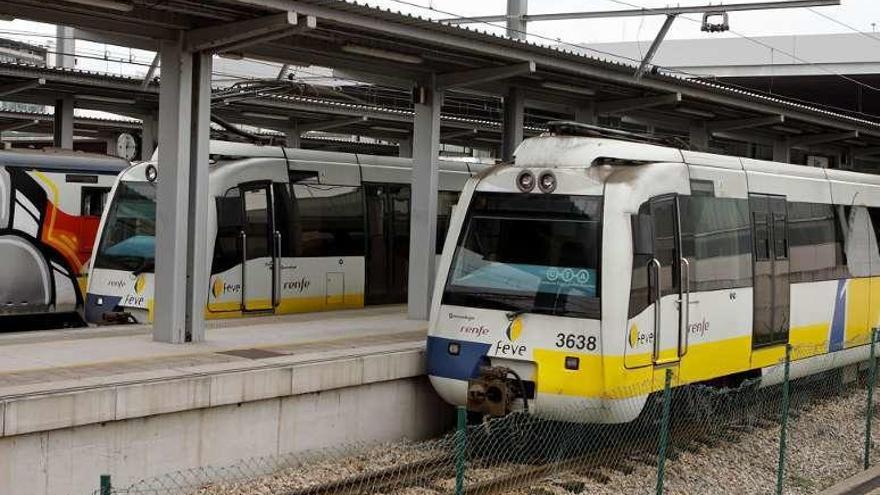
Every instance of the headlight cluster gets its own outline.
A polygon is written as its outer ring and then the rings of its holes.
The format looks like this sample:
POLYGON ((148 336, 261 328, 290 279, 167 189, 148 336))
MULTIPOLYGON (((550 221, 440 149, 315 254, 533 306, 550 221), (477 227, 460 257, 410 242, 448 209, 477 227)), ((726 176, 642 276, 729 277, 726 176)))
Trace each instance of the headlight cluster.
POLYGON ((516 176, 516 184, 519 190, 525 193, 531 192, 535 187, 537 182, 538 189, 545 193, 551 193, 557 188, 557 180, 554 174, 549 171, 544 171, 540 173, 536 179, 535 175, 529 170, 523 170, 516 176))

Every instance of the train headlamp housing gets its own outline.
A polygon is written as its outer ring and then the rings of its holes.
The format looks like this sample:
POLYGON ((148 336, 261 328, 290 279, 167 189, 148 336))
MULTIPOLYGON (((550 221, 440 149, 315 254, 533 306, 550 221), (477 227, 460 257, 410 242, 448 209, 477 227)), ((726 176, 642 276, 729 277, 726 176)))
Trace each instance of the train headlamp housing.
POLYGON ((517 186, 519 190, 525 193, 531 192, 535 186, 535 177, 533 173, 528 170, 524 170, 517 175, 516 182, 517 186))
POLYGON ((570 370, 579 370, 579 358, 572 356, 566 356, 565 361, 565 369, 570 370))
POLYGON ((460 353, 460 344, 456 342, 452 342, 448 344, 448 353, 451 355, 459 355, 460 353))
POLYGON ((158 171, 155 165, 149 164, 145 170, 145 178, 151 183, 156 181, 158 175, 158 171))
POLYGON ((538 185, 541 191, 545 193, 552 193, 556 189, 557 185, 557 180, 555 176, 552 172, 546 171, 540 174, 538 180, 538 185))

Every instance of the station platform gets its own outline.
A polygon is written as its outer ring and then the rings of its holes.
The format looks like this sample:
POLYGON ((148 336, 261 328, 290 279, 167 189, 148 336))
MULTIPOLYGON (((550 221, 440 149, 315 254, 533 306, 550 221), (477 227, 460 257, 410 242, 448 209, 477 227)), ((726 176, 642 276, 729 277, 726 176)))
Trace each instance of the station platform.
POLYGON ((379 306, 356 310, 214 321, 209 322, 205 343, 175 345, 153 342, 149 325, 134 325, 0 334, 0 456, 8 460, 0 471, 0 494, 15 486, 34 486, 33 493, 71 493, 71 485, 92 489, 100 473, 111 473, 117 485, 180 469, 231 464, 244 458, 288 454, 344 445, 431 436, 446 428, 453 414, 433 393, 424 374, 424 351, 427 322, 407 319, 403 306, 379 306))

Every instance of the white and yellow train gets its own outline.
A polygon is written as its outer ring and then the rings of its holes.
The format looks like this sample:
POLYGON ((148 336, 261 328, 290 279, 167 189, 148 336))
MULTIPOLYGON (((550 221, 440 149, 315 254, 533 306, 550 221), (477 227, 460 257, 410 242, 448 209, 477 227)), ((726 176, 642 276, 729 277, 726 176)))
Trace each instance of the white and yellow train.
MULTIPOLYGON (((352 308, 405 301, 409 245, 411 159, 307 150, 214 141, 210 143, 209 193, 215 206, 208 211, 209 252, 213 252, 206 318, 222 318, 352 308)), ((133 165, 119 176, 99 229, 99 243, 92 261, 85 305, 85 320, 94 323, 114 321, 152 322, 153 303, 156 207, 156 180, 161 180, 161 163, 146 162, 133 165)), ((464 183, 472 175, 487 167, 477 162, 441 160, 437 246, 442 246, 450 212, 464 183)))
POLYGON ((427 347, 427 368, 433 386, 445 400, 483 414, 502 415, 527 405, 529 412, 556 419, 604 423, 627 422, 637 417, 651 393, 663 388, 666 369, 673 368, 674 386, 693 383, 731 384, 758 378, 762 385, 778 383, 787 343, 793 347, 792 377, 798 377, 868 359, 870 330, 880 324, 880 176, 723 156, 601 138, 549 134, 524 141, 517 151, 515 164, 491 169, 467 182, 451 221, 436 282, 427 347))

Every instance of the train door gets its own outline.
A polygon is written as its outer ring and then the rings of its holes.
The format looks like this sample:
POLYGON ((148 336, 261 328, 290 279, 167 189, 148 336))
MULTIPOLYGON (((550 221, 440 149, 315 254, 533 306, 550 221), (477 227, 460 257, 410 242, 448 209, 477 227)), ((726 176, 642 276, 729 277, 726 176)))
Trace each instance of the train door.
POLYGON ((789 330, 790 295, 789 270, 789 250, 786 203, 785 197, 755 194, 750 194, 749 199, 753 239, 753 271, 754 283, 753 322, 753 347, 780 344, 788 342, 789 330))
POLYGON ((366 304, 383 304, 398 303, 406 301, 409 249, 410 189, 409 185, 393 184, 364 184, 364 190, 366 201, 367 230, 366 273, 366 289, 365 300, 366 304))
POLYGON ((650 286, 654 293, 651 298, 654 302, 653 315, 654 330, 653 343, 653 364, 660 365, 677 362, 680 358, 681 336, 686 325, 682 317, 682 303, 684 296, 681 280, 682 276, 682 266, 687 262, 682 256, 680 201, 678 195, 669 195, 655 198, 650 201, 650 213, 653 224, 653 257, 649 263, 650 286))
POLYGON ((276 240, 278 235, 275 225, 271 183, 241 184, 243 211, 243 275, 242 306, 244 311, 270 311, 275 308, 277 296, 277 264, 278 248, 276 240))

